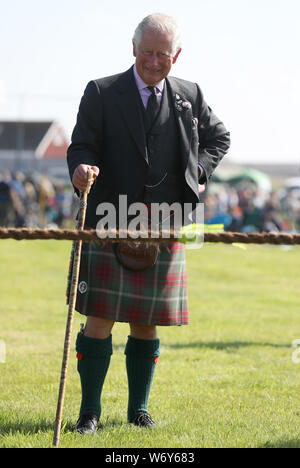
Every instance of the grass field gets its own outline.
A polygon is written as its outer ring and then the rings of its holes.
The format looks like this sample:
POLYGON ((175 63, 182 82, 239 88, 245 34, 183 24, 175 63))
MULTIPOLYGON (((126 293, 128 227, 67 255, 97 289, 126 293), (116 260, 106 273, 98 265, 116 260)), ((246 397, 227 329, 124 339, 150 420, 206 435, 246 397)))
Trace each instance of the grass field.
MULTIPOLYGON (((189 289, 190 325, 182 327, 159 328, 161 343, 161 357, 158 365, 150 399, 150 412, 158 426, 153 430, 145 430, 126 424, 127 389, 124 348, 128 333, 127 324, 117 324, 113 330, 114 353, 103 391, 101 420, 103 427, 96 435, 83 437, 71 431, 77 418, 80 401, 80 387, 74 351, 75 338, 82 318, 79 314, 75 315, 60 447, 159 448, 226 447, 300 447, 300 365, 292 361, 292 342, 300 337, 299 307, 300 259, 300 248, 296 247, 290 249, 271 246, 247 246, 246 250, 233 246, 205 244, 201 250, 187 250, 189 289)), ((0 245, 0 339, 6 344, 6 363, 0 363, 0 447, 51 447, 58 391, 67 309, 65 302, 65 290, 70 244, 62 241, 25 241, 1 240, 0 245)))

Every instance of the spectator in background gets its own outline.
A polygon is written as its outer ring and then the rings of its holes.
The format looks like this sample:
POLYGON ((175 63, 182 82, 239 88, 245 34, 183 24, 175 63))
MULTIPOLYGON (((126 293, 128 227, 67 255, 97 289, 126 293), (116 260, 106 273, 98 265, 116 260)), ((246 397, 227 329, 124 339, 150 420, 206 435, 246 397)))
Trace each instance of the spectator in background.
POLYGON ((243 224, 242 228, 242 232, 255 232, 260 231, 262 230, 263 218, 263 210, 257 206, 255 204, 253 200, 249 199, 246 207, 244 207, 242 224, 243 224))
POLYGON ((25 211, 25 226, 32 228, 38 226, 38 196, 36 188, 33 182, 30 178, 26 178, 24 182, 24 187, 25 197, 24 201, 25 211))
POLYGON ((267 210, 265 213, 264 218, 262 224, 262 231, 265 232, 279 232, 282 230, 282 226, 278 213, 274 210, 267 210))
POLYGON ((11 194, 13 203, 14 215, 14 224, 16 228, 23 227, 25 224, 25 208, 24 204, 25 198, 24 182, 25 178, 24 174, 20 172, 16 172, 12 177, 10 184, 11 190, 11 194))
POLYGON ((0 174, 0 226, 4 227, 8 227, 9 224, 13 216, 13 207, 12 194, 10 185, 11 179, 11 175, 9 171, 5 170, 0 174))
POLYGON ((65 196, 64 189, 62 185, 57 184, 56 186, 55 184, 55 204, 56 210, 55 223, 59 226, 57 227, 61 227, 63 223, 65 215, 64 212, 64 208, 65 196))
POLYGON ((283 225, 281 217, 281 208, 277 192, 272 191, 269 196, 264 206, 263 211, 263 215, 262 232, 279 232, 283 230, 283 225))

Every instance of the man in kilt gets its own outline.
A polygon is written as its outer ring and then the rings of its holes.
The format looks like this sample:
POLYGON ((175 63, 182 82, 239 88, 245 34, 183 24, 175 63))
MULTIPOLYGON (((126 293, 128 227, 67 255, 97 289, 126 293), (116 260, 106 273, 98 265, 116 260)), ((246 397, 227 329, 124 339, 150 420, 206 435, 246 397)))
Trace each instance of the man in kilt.
MULTIPOLYGON (((194 208, 199 201, 199 184, 206 184, 229 147, 229 133, 204 100, 198 84, 167 76, 181 51, 178 29, 174 19, 161 13, 147 16, 138 26, 133 36, 133 53, 136 63, 126 72, 89 82, 82 98, 67 157, 71 179, 76 191, 84 191, 87 185, 87 174, 90 167, 94 172, 94 183, 88 198, 85 228, 95 229, 99 220, 99 205, 110 202, 118 209, 119 195, 126 195, 128 204, 141 201, 151 210, 152 203, 190 203, 194 208)), ((135 268, 123 261, 114 244, 83 243, 76 307, 76 311, 87 316, 85 327, 77 336, 76 347, 82 394, 81 406, 76 428, 79 433, 91 433, 96 430, 101 412, 101 392, 112 354, 112 329, 115 322, 129 322, 130 332, 125 349, 128 384, 128 400, 127 417, 129 422, 141 427, 151 427, 155 425, 148 411, 148 401, 155 370, 160 353, 160 344, 156 327, 188 324, 186 270, 184 245, 178 242, 170 242, 167 247, 161 246, 157 256, 148 267, 135 268)))

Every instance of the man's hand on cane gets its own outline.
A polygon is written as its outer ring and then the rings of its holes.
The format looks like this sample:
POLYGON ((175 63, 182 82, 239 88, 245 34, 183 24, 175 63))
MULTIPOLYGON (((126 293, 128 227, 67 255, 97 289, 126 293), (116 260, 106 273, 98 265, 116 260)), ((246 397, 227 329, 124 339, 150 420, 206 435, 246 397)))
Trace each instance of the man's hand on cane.
POLYGON ((88 184, 88 174, 89 170, 92 170, 93 174, 93 182, 99 174, 99 169, 97 166, 93 166, 82 164, 80 164, 75 170, 73 175, 72 182, 75 187, 83 193, 86 189, 88 184))

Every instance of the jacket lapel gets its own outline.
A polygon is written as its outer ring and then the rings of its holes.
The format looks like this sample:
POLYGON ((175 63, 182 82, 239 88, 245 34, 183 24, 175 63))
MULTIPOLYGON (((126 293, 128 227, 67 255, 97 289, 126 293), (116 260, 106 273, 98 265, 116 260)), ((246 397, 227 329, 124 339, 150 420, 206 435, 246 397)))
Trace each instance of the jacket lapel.
POLYGON ((118 100, 118 104, 125 122, 143 158, 148 162, 146 146, 145 133, 143 122, 141 103, 141 98, 135 84, 132 66, 128 71, 121 75, 121 76, 117 83, 118 100))
POLYGON ((182 155, 182 159, 186 182, 199 200, 198 185, 195 175, 198 174, 198 158, 192 156, 192 147, 191 149, 193 126, 193 114, 192 105, 188 98, 186 98, 185 93, 181 88, 177 81, 171 78, 167 78, 166 80, 173 96, 173 102, 175 110, 175 118, 177 119, 179 132, 182 155))
POLYGON ((187 166, 190 153, 192 130, 192 109, 188 99, 186 99, 181 90, 177 85, 177 83, 169 76, 166 80, 167 84, 170 88, 171 93, 174 107, 175 111, 175 117, 177 121, 180 135, 181 148, 183 157, 184 167, 187 166))

